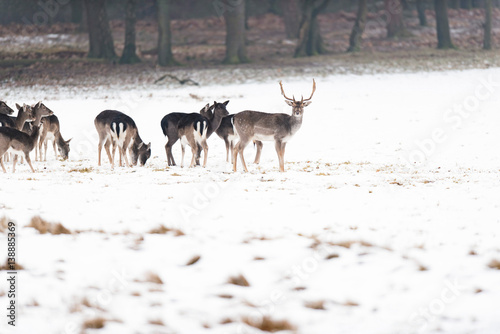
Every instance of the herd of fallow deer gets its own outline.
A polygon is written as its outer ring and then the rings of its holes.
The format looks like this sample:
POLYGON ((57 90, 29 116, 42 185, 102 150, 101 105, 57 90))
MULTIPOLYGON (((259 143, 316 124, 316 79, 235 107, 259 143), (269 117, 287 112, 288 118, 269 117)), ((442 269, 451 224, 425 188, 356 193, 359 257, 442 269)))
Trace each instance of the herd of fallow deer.
MULTIPOLYGON (((316 84, 313 79, 313 89, 309 98, 297 100, 287 97, 280 80, 280 87, 286 103, 292 107, 292 114, 270 113, 246 110, 230 116, 226 108, 229 102, 208 104, 197 113, 168 113, 161 121, 161 128, 167 139, 165 147, 168 166, 176 166, 171 147, 180 139, 182 153, 181 168, 184 164, 185 146, 189 145, 193 154, 189 168, 200 164, 201 151, 204 155, 203 168, 207 165, 208 150, 207 139, 215 132, 225 142, 227 163, 230 154, 234 172, 237 170, 237 158, 239 154, 244 170, 248 172, 243 153, 246 146, 253 141, 257 148, 254 163, 259 163, 264 141, 273 141, 278 156, 280 172, 284 172, 284 156, 286 144, 301 127, 304 110, 310 103, 316 89, 316 84)), ((59 121, 56 115, 40 101, 34 105, 15 105, 18 110, 17 117, 10 116, 15 112, 4 102, 0 100, 0 165, 5 173, 4 160, 9 159, 9 154, 13 155, 13 173, 19 155, 24 158, 34 172, 29 153, 35 149, 36 160, 46 160, 48 140, 52 141, 56 158, 60 155, 63 160, 68 158, 70 140, 64 140, 61 134, 59 121)), ((114 110, 104 110, 95 118, 94 123, 99 136, 98 151, 98 165, 101 166, 101 153, 103 145, 113 169, 115 164, 114 158, 117 147, 119 154, 119 165, 123 166, 124 159, 126 166, 144 165, 151 155, 151 143, 147 144, 140 137, 138 129, 133 119, 121 112, 114 110)))

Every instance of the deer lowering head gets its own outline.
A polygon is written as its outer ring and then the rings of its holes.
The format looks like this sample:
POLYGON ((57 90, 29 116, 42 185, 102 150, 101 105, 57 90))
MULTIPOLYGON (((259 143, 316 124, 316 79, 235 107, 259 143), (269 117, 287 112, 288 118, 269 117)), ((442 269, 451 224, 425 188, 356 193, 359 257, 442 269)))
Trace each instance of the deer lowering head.
POLYGON ((311 95, 307 100, 302 97, 300 101, 287 97, 284 92, 282 84, 280 80, 281 93, 286 98, 285 102, 292 107, 292 115, 280 113, 267 113, 247 110, 239 113, 234 116, 233 121, 234 128, 236 135, 240 138, 233 151, 233 170, 236 171, 237 167, 237 157, 239 152, 244 170, 248 171, 244 160, 243 151, 247 144, 252 140, 258 143, 264 141, 274 141, 279 160, 280 172, 284 172, 284 155, 286 143, 291 139, 301 126, 304 107, 309 105, 316 89, 316 85, 313 78, 313 89, 311 95))

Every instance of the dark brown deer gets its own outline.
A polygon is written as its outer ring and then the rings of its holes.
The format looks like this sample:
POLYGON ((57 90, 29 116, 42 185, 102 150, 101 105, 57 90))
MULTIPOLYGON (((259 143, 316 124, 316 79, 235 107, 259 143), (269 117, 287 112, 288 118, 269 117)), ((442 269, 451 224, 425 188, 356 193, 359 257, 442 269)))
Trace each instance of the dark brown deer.
POLYGON ((226 108, 229 101, 222 103, 214 102, 213 109, 213 116, 210 120, 197 113, 188 114, 181 119, 178 124, 179 133, 178 136, 181 140, 182 157, 181 162, 181 168, 183 164, 185 152, 185 145, 189 145, 191 148, 193 156, 189 167, 194 167, 199 149, 199 147, 202 147, 204 152, 204 160, 203 167, 206 167, 208 152, 207 140, 217 129, 219 127, 223 117, 229 114, 226 108))
POLYGON ((114 157, 116 149, 118 146, 120 158, 119 165, 122 166, 122 156, 127 166, 131 167, 139 162, 140 166, 144 165, 151 155, 151 143, 145 145, 140 136, 136 125, 132 118, 118 111, 112 110, 105 110, 96 117, 94 123, 99 136, 98 153, 98 165, 101 166, 101 155, 103 144, 113 169, 114 167, 114 157), (132 163, 129 163, 127 152, 129 152, 132 163), (112 144, 112 155, 109 148, 112 144))
POLYGON ((5 115, 12 115, 14 112, 14 110, 7 105, 4 101, 0 101, 0 114, 5 115))
MULTIPOLYGON (((168 166, 175 166, 176 164, 172 152, 172 148, 174 144, 178 141, 179 137, 178 124, 180 120, 188 114, 179 112, 169 113, 170 114, 165 115, 161 121, 161 126, 163 133, 168 139, 165 147, 167 158, 167 162, 168 166)), ((208 103, 204 108, 200 110, 200 114, 205 117, 210 118, 212 114, 211 110, 214 106, 210 107, 208 103)), ((197 164, 199 164, 199 156, 201 151, 198 147, 197 159, 196 157, 197 164)))
POLYGON ((13 128, 5 127, 0 128, 0 164, 5 174, 6 170, 3 161, 3 157, 6 152, 11 152, 15 154, 13 161, 13 172, 14 174, 18 155, 23 154, 30 167, 32 172, 35 172, 31 162, 29 154, 36 145, 38 138, 40 129, 40 125, 42 117, 53 115, 53 112, 40 102, 39 102, 31 109, 35 119, 33 123, 34 129, 31 135, 29 135, 19 130, 13 128))
POLYGON ((56 159, 57 160, 58 156, 58 152, 63 160, 68 159, 70 148, 69 144, 71 140, 64 140, 60 131, 60 125, 58 117, 56 115, 52 115, 42 119, 42 129, 40 133, 39 142, 40 161, 42 161, 42 146, 44 146, 44 157, 43 161, 47 161, 47 151, 48 141, 51 139, 56 159))
POLYGON ((285 94, 280 80, 281 93, 286 98, 285 102, 292 107, 292 115, 280 113, 274 114, 248 110, 235 114, 233 122, 235 130, 239 138, 239 141, 234 148, 233 157, 233 170, 237 171, 237 157, 239 153, 244 170, 248 172, 243 153, 245 148, 249 142, 253 140, 264 141, 274 141, 279 161, 279 168, 280 172, 284 172, 284 156, 286 144, 300 128, 302 123, 304 108, 309 105, 316 89, 316 85, 313 78, 313 87, 311 95, 307 100, 302 97, 300 101, 296 101, 295 98, 288 98, 285 94))
POLYGON ((32 121, 33 119, 30 106, 25 104, 21 107, 20 105, 16 104, 18 111, 17 117, 9 116, 5 114, 0 114, 0 127, 9 127, 14 128, 18 130, 22 130, 24 125, 26 121, 32 121))

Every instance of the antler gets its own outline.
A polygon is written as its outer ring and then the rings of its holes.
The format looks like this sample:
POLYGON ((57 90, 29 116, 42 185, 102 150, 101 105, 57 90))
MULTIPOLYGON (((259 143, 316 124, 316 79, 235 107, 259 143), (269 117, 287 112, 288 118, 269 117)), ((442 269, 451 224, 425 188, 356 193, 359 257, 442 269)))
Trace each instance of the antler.
POLYGON ((313 89, 310 97, 309 98, 304 100, 302 96, 302 102, 311 100, 315 92, 316 88, 316 84, 314 78, 313 81, 313 89))
POLYGON ((293 96, 293 99, 287 97, 285 94, 284 90, 283 89, 282 82, 280 79, 279 85, 280 83, 281 91, 282 95, 288 100, 290 101, 294 101, 295 103, 295 99, 293 96))

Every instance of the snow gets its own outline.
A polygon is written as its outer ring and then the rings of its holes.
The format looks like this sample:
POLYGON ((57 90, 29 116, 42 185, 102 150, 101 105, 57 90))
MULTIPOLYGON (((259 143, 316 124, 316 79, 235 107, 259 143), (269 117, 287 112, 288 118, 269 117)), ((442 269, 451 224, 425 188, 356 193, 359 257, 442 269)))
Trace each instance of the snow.
MULTIPOLYGON (((19 272, 18 325, 13 332, 4 319, 0 323, 1 333, 81 333, 84 321, 100 317, 107 319, 103 329, 86 329, 85 333, 261 333, 242 321, 267 315, 276 320, 288 320, 298 333, 398 333, 499 333, 500 271, 487 267, 491 260, 500 258, 500 156, 498 146, 500 139, 500 68, 483 70, 367 75, 327 75, 316 79, 317 89, 311 105, 306 108, 302 127, 287 145, 285 173, 278 173, 278 161, 273 143, 265 142, 260 166, 252 165, 254 150, 250 144, 245 151, 250 173, 232 172, 225 160, 225 144, 215 135, 209 139, 208 168, 166 168, 165 142, 159 120, 168 112, 198 112, 207 102, 231 100, 227 108, 232 113, 247 109, 290 113, 275 80, 199 87, 87 87, 60 87, 55 91, 46 87, 2 88, 9 104, 41 100, 58 115, 65 140, 72 138, 69 162, 56 161, 50 144, 46 162, 33 162, 37 173, 32 174, 25 163, 0 176, 0 214, 17 222, 18 262, 26 269, 19 272), (92 120, 104 109, 119 109, 135 119, 144 142, 152 142, 152 157, 144 167, 112 169, 106 158, 102 167, 97 167, 97 135, 92 120), (59 222, 74 233, 67 235, 41 234, 27 225, 36 214, 53 224, 59 222), (241 274, 249 281, 249 288, 226 283, 229 277, 241 274), (149 233, 161 225, 184 232, 149 233), (164 284, 146 282, 148 273, 158 274, 164 284), (305 307, 305 303, 324 302, 324 311, 305 307), (202 257, 194 265, 185 265, 195 255, 202 257)), ((297 96, 311 94, 312 78, 282 78, 286 94, 297 96)), ((6 258, 6 233, 0 234, 0 259, 6 258)), ((0 286, 0 305, 7 305, 5 280, 0 286)), ((180 143, 174 145, 174 157, 180 166, 180 143)), ((192 158, 187 149, 185 165, 192 158)))

